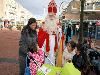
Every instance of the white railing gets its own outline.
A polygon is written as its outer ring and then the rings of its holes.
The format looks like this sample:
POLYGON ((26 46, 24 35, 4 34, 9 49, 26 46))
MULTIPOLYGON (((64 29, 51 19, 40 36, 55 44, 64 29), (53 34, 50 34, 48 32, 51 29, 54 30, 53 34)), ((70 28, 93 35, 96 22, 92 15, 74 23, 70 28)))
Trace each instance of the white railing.
POLYGON ((84 7, 84 10, 87 11, 100 11, 100 2, 96 2, 94 3, 86 3, 84 7))

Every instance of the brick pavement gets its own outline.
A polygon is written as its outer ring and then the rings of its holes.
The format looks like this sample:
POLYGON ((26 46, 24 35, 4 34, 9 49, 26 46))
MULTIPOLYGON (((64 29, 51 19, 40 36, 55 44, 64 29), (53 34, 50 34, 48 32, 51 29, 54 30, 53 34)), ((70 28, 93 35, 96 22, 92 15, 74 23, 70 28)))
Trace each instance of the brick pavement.
POLYGON ((11 64, 13 63, 2 62, 1 64, 0 62, 0 75, 18 75, 19 71, 18 66, 19 65, 15 63, 11 64))
POLYGON ((19 31, 15 31, 3 30, 4 31, 0 31, 0 59, 1 57, 6 58, 16 58, 17 60, 18 56, 18 47, 19 49, 18 43, 20 35, 20 32, 19 31))

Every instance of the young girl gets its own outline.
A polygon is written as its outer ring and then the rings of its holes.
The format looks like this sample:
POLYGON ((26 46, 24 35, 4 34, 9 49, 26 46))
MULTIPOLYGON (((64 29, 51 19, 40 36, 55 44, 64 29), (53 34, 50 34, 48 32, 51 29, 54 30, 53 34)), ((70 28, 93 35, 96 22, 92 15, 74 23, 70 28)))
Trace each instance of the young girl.
MULTIPOLYGON (((29 46, 29 52, 30 50, 29 55, 32 59, 33 57, 35 61, 38 61, 36 62, 40 65, 38 66, 42 66, 42 65, 44 62, 44 52, 41 50, 37 50, 37 46, 34 42, 33 45, 29 46)), ((37 75, 37 71, 38 67, 35 62, 31 59, 30 60, 29 66, 31 75, 37 75)))
POLYGON ((73 59, 73 57, 75 54, 75 48, 76 44, 72 41, 70 41, 67 45, 67 46, 64 51, 63 54, 62 65, 63 65, 67 62, 73 59))

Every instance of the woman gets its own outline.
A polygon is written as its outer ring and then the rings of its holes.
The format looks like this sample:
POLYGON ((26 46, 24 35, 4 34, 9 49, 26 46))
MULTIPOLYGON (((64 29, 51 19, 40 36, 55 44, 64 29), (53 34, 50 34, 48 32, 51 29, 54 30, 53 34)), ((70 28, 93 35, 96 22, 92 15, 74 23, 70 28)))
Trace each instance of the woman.
POLYGON ((37 25, 36 20, 35 18, 30 18, 27 25, 22 29, 21 36, 19 43, 20 48, 19 49, 19 64, 20 70, 19 75, 24 75, 25 71, 25 61, 27 54, 28 50, 28 46, 32 45, 33 43, 37 44, 38 40, 37 42, 37 34, 36 29, 37 25))

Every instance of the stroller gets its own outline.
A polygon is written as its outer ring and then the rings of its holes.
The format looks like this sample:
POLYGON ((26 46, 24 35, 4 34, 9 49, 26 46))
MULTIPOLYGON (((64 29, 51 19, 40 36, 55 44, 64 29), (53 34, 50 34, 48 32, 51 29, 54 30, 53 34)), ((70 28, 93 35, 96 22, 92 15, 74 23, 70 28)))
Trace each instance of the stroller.
POLYGON ((30 58, 29 55, 27 55, 26 60, 26 64, 25 75, 31 75, 30 72, 29 64, 28 64, 30 59, 32 59, 35 64, 36 64, 38 68, 37 73, 37 75, 82 75, 79 73, 81 72, 77 70, 72 63, 66 63, 64 67, 60 68, 62 67, 55 67, 51 60, 45 55, 45 57, 49 60, 52 65, 46 64, 44 64, 40 67, 38 63, 34 58, 30 58), (73 70, 73 72, 70 71, 73 70))
POLYGON ((35 64, 36 64, 38 68, 37 73, 37 75, 46 75, 52 71, 50 70, 55 71, 56 69, 56 72, 60 71, 61 69, 62 68, 54 67, 54 65, 47 55, 45 54, 44 56, 49 60, 52 65, 52 66, 48 64, 43 64, 41 68, 37 61, 33 58, 31 58, 27 53, 26 62, 25 75, 32 75, 30 73, 29 62, 30 64, 30 59, 32 59, 35 64))

